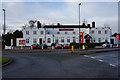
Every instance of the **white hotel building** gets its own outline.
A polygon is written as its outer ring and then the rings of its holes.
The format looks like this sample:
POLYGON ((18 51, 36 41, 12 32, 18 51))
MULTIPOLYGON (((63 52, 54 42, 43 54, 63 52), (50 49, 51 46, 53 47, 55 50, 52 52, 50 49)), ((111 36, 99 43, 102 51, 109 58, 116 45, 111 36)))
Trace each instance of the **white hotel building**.
POLYGON ((87 26, 83 25, 60 25, 59 23, 56 25, 46 25, 42 27, 41 28, 41 23, 39 26, 35 27, 25 27, 22 29, 23 35, 23 39, 27 41, 26 42, 25 46, 30 46, 35 43, 36 43, 40 44, 45 43, 49 46, 51 46, 52 43, 67 44, 65 43, 70 44, 72 42, 80 43, 79 42, 79 29, 80 27, 80 32, 84 33, 83 34, 83 43, 95 43, 106 42, 104 41, 109 42, 111 42, 110 38, 111 39, 112 32, 110 28, 111 27, 96 27, 95 29, 95 22, 92 22, 92 26, 91 27, 89 23, 87 26))

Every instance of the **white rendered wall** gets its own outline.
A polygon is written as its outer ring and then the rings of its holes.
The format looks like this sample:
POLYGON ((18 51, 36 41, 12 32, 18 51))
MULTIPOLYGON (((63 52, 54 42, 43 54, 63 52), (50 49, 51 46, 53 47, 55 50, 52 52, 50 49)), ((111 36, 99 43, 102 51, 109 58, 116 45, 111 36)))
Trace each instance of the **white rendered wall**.
POLYGON ((90 35, 91 35, 94 40, 95 38, 95 42, 99 43, 97 42, 99 42, 98 39, 99 38, 101 38, 101 42, 105 42, 105 39, 108 39, 108 42, 110 42, 110 38, 112 34, 112 32, 110 28, 108 27, 97 27, 95 28, 91 28, 90 31, 90 35), (98 34, 98 31, 101 31, 101 34, 98 34), (107 34, 105 34, 105 29, 107 32, 107 34), (92 31, 94 31, 94 34, 92 34, 92 31))

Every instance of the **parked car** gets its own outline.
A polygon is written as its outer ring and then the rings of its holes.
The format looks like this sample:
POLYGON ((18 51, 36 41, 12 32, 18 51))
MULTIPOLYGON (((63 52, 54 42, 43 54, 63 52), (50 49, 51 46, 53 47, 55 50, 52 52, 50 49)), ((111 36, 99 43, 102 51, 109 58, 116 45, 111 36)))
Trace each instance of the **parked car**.
POLYGON ((62 48, 62 44, 56 44, 55 47, 55 49, 62 48))
POLYGON ((102 46, 103 48, 108 47, 113 47, 113 44, 107 43, 106 43, 102 44, 102 46))
POLYGON ((48 46, 46 44, 42 44, 38 46, 38 49, 43 49, 41 48, 46 49, 47 49, 48 46))
POLYGON ((63 44, 63 48, 66 49, 70 48, 69 47, 69 44, 63 44))
POLYGON ((32 44, 30 47, 30 49, 37 49, 39 45, 40 44, 32 44))

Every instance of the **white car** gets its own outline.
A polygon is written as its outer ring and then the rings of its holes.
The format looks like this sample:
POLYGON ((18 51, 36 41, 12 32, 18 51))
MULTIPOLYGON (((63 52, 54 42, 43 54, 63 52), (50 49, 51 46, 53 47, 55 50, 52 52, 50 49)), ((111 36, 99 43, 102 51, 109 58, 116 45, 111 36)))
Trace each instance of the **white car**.
POLYGON ((108 47, 113 47, 113 44, 107 43, 106 43, 102 44, 102 46, 103 48, 108 47))

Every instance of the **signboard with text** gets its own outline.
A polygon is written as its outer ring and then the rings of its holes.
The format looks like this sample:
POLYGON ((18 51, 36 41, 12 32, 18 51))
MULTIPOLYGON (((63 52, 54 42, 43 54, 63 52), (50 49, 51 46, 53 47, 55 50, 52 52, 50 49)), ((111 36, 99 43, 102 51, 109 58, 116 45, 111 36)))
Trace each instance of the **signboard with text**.
POLYGON ((19 45, 25 45, 25 40, 19 40, 19 45))
POLYGON ((120 40, 120 34, 117 34, 116 36, 116 40, 120 40))
POLYGON ((83 32, 80 32, 80 43, 83 43, 83 32))
POLYGON ((74 31, 74 29, 59 29, 59 31, 74 31))

